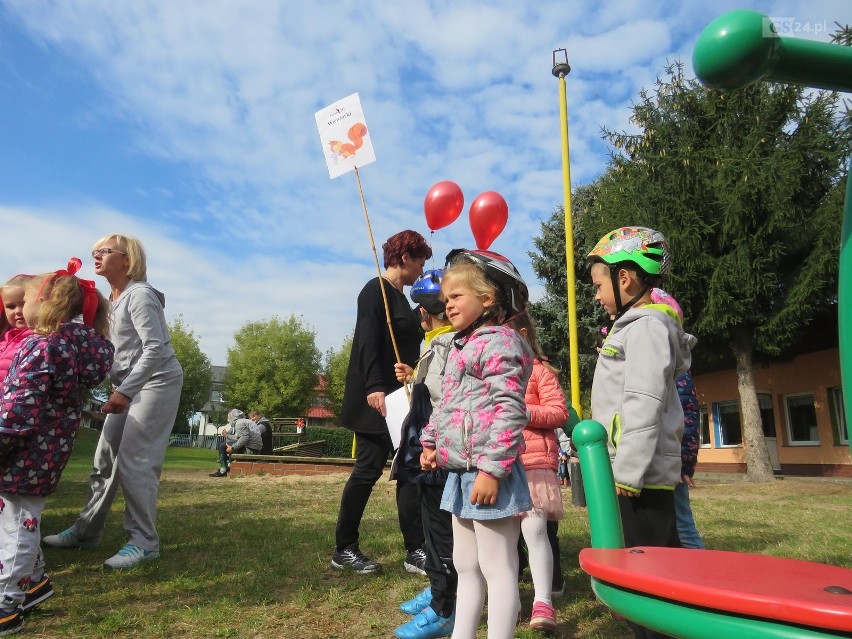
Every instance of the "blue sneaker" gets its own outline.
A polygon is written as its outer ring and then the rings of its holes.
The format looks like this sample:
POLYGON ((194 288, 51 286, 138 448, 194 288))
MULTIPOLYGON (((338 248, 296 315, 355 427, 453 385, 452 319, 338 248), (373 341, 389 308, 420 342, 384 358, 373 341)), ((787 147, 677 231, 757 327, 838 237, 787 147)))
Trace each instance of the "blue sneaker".
POLYGON ((411 599, 405 602, 400 605, 400 610, 405 613, 411 615, 417 615, 430 605, 432 597, 431 592, 431 587, 427 587, 422 591, 420 592, 411 599))
POLYGON ((443 618, 437 615, 428 605, 424 610, 412 618, 409 622, 395 629, 394 634, 398 639, 434 639, 442 637, 448 637, 453 633, 455 613, 449 618, 443 618))

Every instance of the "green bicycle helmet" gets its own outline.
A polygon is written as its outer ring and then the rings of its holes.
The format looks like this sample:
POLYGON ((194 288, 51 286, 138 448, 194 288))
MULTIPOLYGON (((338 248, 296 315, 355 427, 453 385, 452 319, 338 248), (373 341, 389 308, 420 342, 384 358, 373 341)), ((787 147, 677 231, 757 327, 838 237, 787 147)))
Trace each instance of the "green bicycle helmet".
POLYGON ((650 288, 658 284, 667 277, 670 271, 672 259, 667 241, 661 232, 645 227, 621 227, 604 235, 586 257, 591 263, 600 262, 608 265, 616 304, 616 313, 613 320, 617 320, 639 300, 650 288), (622 303, 618 283, 618 270, 628 264, 636 267, 643 283, 643 289, 626 303, 622 303))
POLYGON ((646 275, 662 279, 670 273, 672 259, 668 244, 664 236, 661 232, 645 227, 621 227, 604 235, 598 242, 587 257, 591 262, 600 261, 614 267, 626 262, 632 263, 646 275))

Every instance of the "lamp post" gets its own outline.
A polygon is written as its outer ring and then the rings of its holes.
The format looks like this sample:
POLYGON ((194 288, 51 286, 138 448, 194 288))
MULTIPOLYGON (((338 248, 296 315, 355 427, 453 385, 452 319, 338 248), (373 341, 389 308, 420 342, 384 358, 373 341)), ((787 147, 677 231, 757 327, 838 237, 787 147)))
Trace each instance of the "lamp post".
POLYGON ((576 281, 574 255, 571 188, 569 150, 567 100, 566 82, 565 78, 571 70, 567 57, 567 49, 555 49, 553 53, 553 61, 552 74, 559 80, 560 113, 564 201, 565 253, 566 257, 567 311, 569 335, 569 350, 571 402, 578 415, 582 419, 582 410, 580 404, 580 392, 576 292, 576 281))

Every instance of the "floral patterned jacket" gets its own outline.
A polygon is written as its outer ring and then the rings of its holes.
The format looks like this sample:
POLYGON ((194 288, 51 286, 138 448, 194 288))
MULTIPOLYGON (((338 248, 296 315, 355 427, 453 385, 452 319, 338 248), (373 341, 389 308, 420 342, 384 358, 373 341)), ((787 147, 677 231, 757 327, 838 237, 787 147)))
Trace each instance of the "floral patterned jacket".
POLYGON ((60 326, 58 330, 46 335, 32 334, 22 345, 12 362, 7 379, 8 384, 0 397, 0 492, 44 497, 54 492, 62 472, 70 456, 75 436, 80 424, 84 390, 96 386, 105 379, 112 365, 114 350, 112 343, 94 329, 75 322, 69 322, 60 326))
POLYGON ((524 449, 523 430, 527 422, 526 409, 524 400, 526 387, 532 371, 533 355, 524 339, 513 329, 503 326, 485 326, 451 347, 444 373, 441 398, 421 436, 421 442, 425 448, 437 449, 437 466, 451 470, 481 470, 499 479, 508 476, 512 465, 524 449))

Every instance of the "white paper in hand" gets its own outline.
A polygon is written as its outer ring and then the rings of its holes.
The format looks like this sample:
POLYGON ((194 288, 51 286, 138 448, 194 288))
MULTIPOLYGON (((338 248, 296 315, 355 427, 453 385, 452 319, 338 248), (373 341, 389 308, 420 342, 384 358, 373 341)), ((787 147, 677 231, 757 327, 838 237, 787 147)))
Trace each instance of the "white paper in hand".
POLYGON ((385 402, 387 414, 386 421, 390 436, 392 440, 394 449, 398 449, 400 444, 402 425, 405 418, 408 414, 410 409, 410 400, 404 386, 385 396, 385 402))

